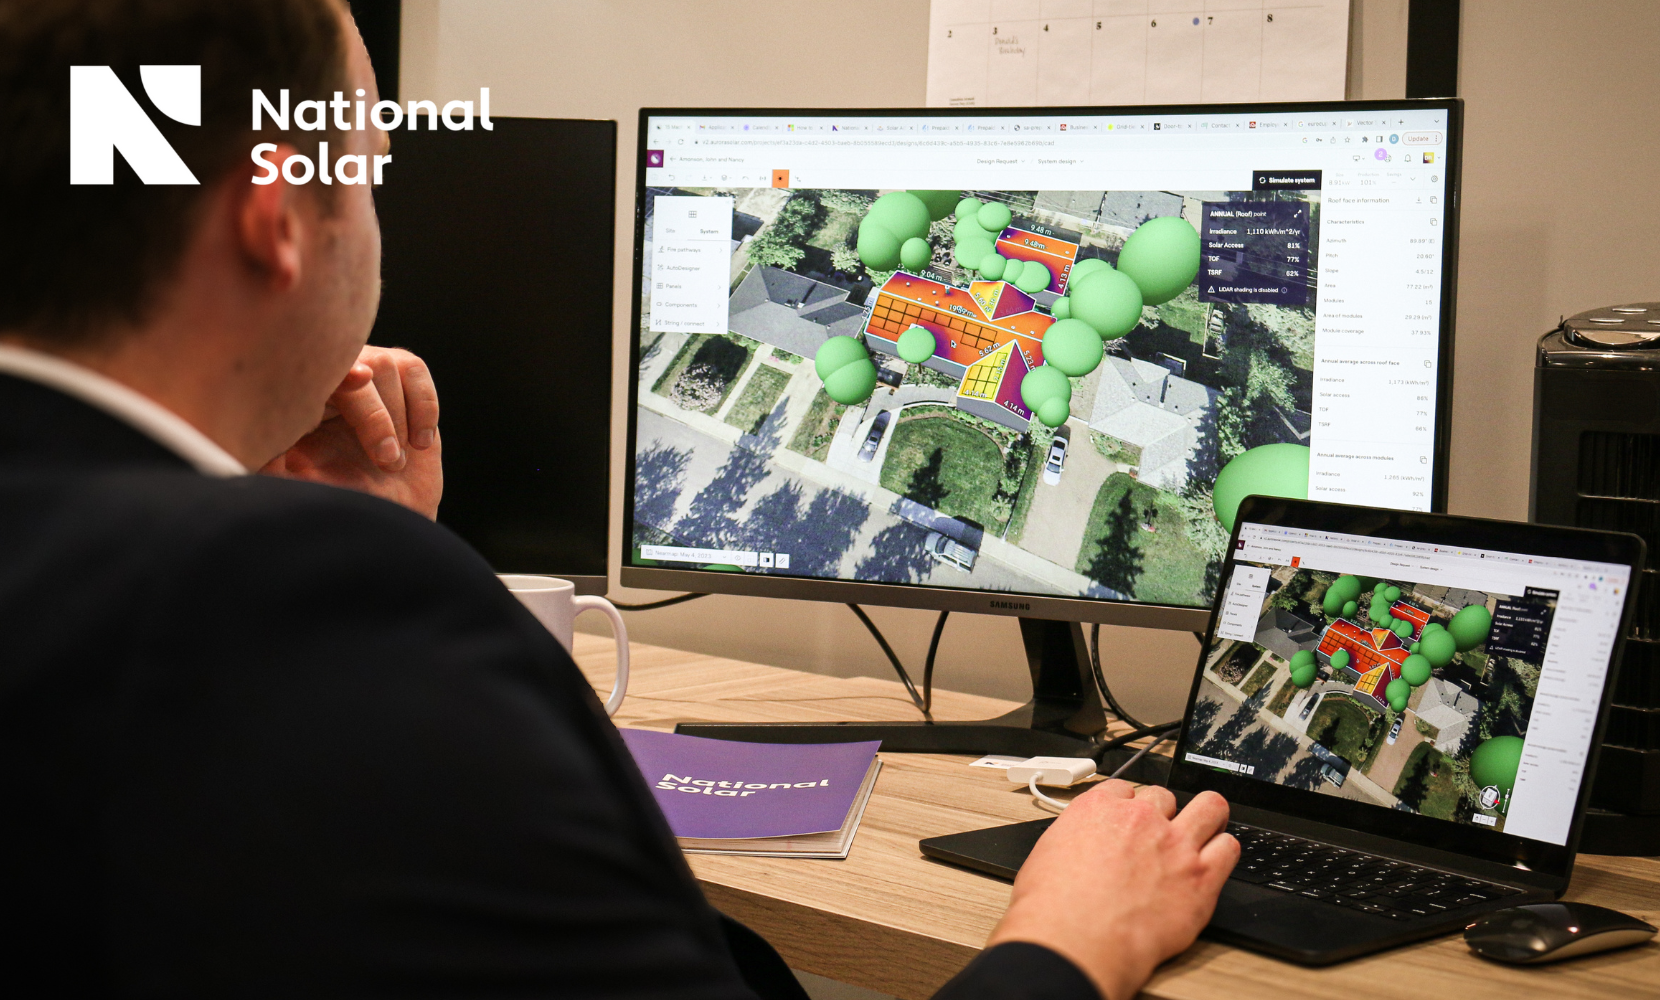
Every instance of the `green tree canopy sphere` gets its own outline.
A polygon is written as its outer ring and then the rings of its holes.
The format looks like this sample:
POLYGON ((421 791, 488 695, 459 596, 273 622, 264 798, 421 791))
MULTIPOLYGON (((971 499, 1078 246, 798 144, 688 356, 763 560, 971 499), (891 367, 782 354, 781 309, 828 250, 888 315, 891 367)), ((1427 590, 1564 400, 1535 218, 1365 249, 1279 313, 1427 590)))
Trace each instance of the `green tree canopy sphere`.
POLYGON ((1009 258, 1005 265, 1002 280, 1011 283, 1016 283, 1027 265, 1025 261, 1017 258, 1009 258))
POLYGON ((1514 786, 1525 741, 1520 737, 1505 735, 1491 737, 1476 747, 1470 758, 1470 775, 1477 787, 1497 786, 1502 793, 1509 793, 1514 786))
POLYGON ((1123 336, 1135 327, 1140 320, 1143 302, 1140 290, 1134 281, 1120 272, 1110 269, 1095 271, 1077 286, 1069 289, 1072 317, 1086 322, 1104 339, 1115 339, 1123 336))
POLYGON ((893 232, 902 242, 907 239, 926 236, 932 219, 927 205, 915 194, 905 191, 895 191, 881 196, 872 203, 863 221, 880 224, 893 232))
POLYGON ((1431 675, 1431 665, 1429 660, 1420 654, 1410 654, 1404 661, 1401 668, 1401 677, 1414 687, 1420 686, 1427 682, 1431 675))
POLYGON ((1290 677, 1293 684, 1299 688, 1307 688, 1311 686, 1317 675, 1317 670, 1313 662, 1299 667, 1293 666, 1290 672, 1290 677))
POLYGON ((1312 651, 1304 649, 1296 652, 1290 657, 1289 664, 1293 671, 1305 666, 1312 666, 1316 665, 1316 657, 1312 651))
POLYGON ((933 332, 919 325, 912 325, 901 334, 897 341, 897 349, 901 359, 914 364, 921 364, 931 359, 936 352, 937 342, 933 332))
POLYGON ((859 224, 856 251, 862 263, 871 270, 892 270, 901 265, 901 249, 909 240, 926 238, 931 220, 928 206, 914 194, 902 190, 883 195, 874 201, 859 224))
POLYGON ((913 190, 908 192, 920 199, 928 209, 931 221, 939 221, 953 214, 959 202, 960 191, 913 190))
POLYGON ((1360 586, 1360 593, 1363 594, 1374 589, 1379 582, 1377 579, 1363 576, 1356 576, 1360 586))
POLYGON ((1385 602, 1392 604, 1399 600, 1401 595, 1400 589, 1396 586, 1390 585, 1385 588, 1384 595, 1385 602))
POLYGON ((1322 610, 1329 616, 1336 616, 1343 612, 1345 605, 1352 603, 1358 598, 1360 591, 1359 582, 1355 576, 1345 574, 1338 577, 1327 587, 1322 603, 1322 610))
POLYGON ((1031 370, 1023 377, 1020 389, 1022 400, 1028 408, 1035 412, 1041 408, 1042 404, 1052 398, 1058 398, 1069 405, 1072 389, 1070 381, 1059 368, 1047 364, 1031 370))
POLYGON ((1441 623, 1432 621, 1425 626, 1422 635, 1426 636, 1432 632, 1444 631, 1444 627, 1441 623))
POLYGON ((1103 342, 1091 327, 1077 319, 1062 319, 1050 325, 1042 340, 1043 353, 1046 363, 1059 369, 1067 376, 1080 377, 1094 371, 1103 358, 1103 342))
POLYGON ((977 269, 983 279, 995 281, 1002 279, 1008 260, 997 253, 993 252, 984 256, 977 269))
POLYGON ((867 268, 879 271, 893 270, 899 266, 902 241, 892 230, 867 218, 859 226, 855 250, 860 260, 867 268))
POLYGON ((1347 602, 1343 605, 1342 612, 1342 617, 1351 618, 1358 612, 1358 605, 1357 601, 1352 600, 1347 602))
POLYGON ((1158 305, 1175 298, 1193 282, 1200 267, 1200 238, 1194 227, 1178 215, 1147 220, 1126 241, 1119 255, 1117 269, 1132 278, 1141 289, 1146 305, 1158 305))
POLYGON ((1413 631, 1413 626, 1411 622, 1403 619, 1397 619, 1392 627, 1396 635, 1403 639, 1409 638, 1413 631))
POLYGON ((1051 280, 1051 275, 1046 266, 1039 262, 1033 261, 1026 261, 1014 283, 1019 290, 1032 294, 1047 288, 1051 280))
POLYGON ((1347 649, 1339 649, 1331 654, 1330 661, 1332 667, 1336 669, 1342 669, 1348 666, 1352 657, 1347 649))
POLYGON ((1051 428, 1056 428, 1065 423, 1070 414, 1069 401, 1057 396, 1046 400, 1037 408, 1036 415, 1043 424, 1051 428))
POLYGON ((1012 214, 1007 205, 999 202, 989 202, 982 205, 977 214, 977 220, 981 228, 992 234, 999 234, 1012 222, 1012 214))
POLYGON ((1369 617, 1373 620, 1374 624, 1384 624, 1389 617, 1388 612, 1388 605, 1375 595, 1369 607, 1369 617))
POLYGON ((835 371, 855 361, 869 360, 869 353, 862 341, 851 336, 835 336, 826 339, 815 354, 815 370, 821 381, 826 380, 835 371))
POLYGON ((974 215, 958 218, 953 227, 953 239, 959 242, 965 240, 988 240, 992 238, 980 227, 974 215))
POLYGON ((1070 301, 1067 297, 1063 296, 1056 299, 1051 305, 1051 314, 1057 319, 1064 319, 1071 318, 1070 301))
POLYGON ((1307 499, 1310 449, 1305 446, 1286 443, 1277 443, 1249 449, 1231 460, 1217 476, 1213 490, 1213 505, 1219 521, 1231 532, 1239 505, 1246 496, 1255 494, 1296 499, 1307 499))
POLYGON ((1385 697, 1391 709, 1398 713, 1405 711, 1412 689, 1411 685, 1402 678, 1397 678, 1389 682, 1385 689, 1385 697))
POLYGON ((824 382, 825 392, 834 400, 845 405, 851 405, 862 402, 871 396, 877 384, 877 372, 874 364, 868 358, 857 360, 834 371, 824 382))
POLYGON ((965 197, 958 201, 954 209, 954 214, 958 220, 958 224, 967 219, 975 218, 982 204, 978 199, 971 197, 965 197))
POLYGON ((900 260, 904 268, 910 271, 918 271, 926 267, 931 260, 932 249, 925 239, 914 237, 907 240, 902 244, 900 252, 900 260))
POLYGON ((1101 272, 1113 270, 1110 264, 1099 258, 1086 258, 1073 265, 1068 277, 1068 287, 1072 288, 1084 282, 1091 275, 1101 272))
POLYGON ((961 267, 968 268, 976 268, 988 256, 995 252, 991 238, 983 236, 975 239, 959 239, 954 248, 954 258, 961 267))
POLYGON ((1456 613, 1446 626, 1446 631, 1452 636, 1459 651, 1471 650, 1485 641, 1492 624, 1491 614, 1485 605, 1470 605, 1456 613))
POLYGON ((1420 651, 1434 668, 1446 667, 1458 650, 1455 638, 1444 629, 1437 629, 1432 632, 1427 626, 1419 641, 1420 651))

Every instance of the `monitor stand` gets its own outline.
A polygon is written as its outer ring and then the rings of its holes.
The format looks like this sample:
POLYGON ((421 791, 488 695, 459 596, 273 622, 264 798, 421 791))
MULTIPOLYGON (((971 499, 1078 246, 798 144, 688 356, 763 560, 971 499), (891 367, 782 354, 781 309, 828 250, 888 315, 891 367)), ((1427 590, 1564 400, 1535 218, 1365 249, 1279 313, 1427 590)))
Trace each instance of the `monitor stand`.
MULTIPOLYGON (((678 723, 676 733, 708 738, 767 743, 823 743, 881 741, 881 751, 1018 756, 1089 757, 1100 743, 1107 722, 1094 684, 1088 649, 1079 623, 1020 618, 1020 626, 1032 680, 1033 696, 1030 702, 1000 717, 976 721, 939 721, 799 723, 678 723)), ((1169 759, 1150 753, 1123 776, 1142 783, 1163 783, 1169 759)), ((1114 749, 1103 761, 1105 771, 1115 762, 1128 761, 1135 751, 1114 749)))

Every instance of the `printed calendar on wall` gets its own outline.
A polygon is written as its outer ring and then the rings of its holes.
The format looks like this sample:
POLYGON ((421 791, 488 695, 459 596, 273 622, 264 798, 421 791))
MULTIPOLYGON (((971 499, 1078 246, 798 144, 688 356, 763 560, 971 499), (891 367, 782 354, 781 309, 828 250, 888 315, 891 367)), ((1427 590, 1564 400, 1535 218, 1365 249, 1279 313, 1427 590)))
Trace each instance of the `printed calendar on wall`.
POLYGON ((1350 0, 932 0, 927 97, 928 106, 979 107, 1171 104, 1264 101, 1341 100, 1345 95, 1350 0))

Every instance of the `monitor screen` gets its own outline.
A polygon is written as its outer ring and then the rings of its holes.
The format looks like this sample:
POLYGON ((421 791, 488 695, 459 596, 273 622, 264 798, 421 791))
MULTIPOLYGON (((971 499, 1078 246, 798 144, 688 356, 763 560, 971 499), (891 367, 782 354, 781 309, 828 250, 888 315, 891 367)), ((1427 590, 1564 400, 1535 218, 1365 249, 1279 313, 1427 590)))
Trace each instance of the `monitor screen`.
POLYGON ((427 360, 439 389, 446 487, 438 519, 473 544, 499 572, 541 573, 573 578, 582 592, 604 593, 607 574, 612 298, 616 123, 609 121, 497 118, 493 130, 399 132, 393 139, 395 159, 375 197, 383 236, 383 291, 372 342, 410 349, 427 360))
POLYGON ((1442 489, 1458 137, 1457 102, 1001 112, 642 112, 627 566, 1201 608, 1210 605, 1237 500, 1254 491, 1430 511, 1442 489))
POLYGON ((1229 774, 1561 846, 1568 842, 1628 589, 1630 568, 1617 564, 1246 522, 1241 526, 1232 568, 1178 752, 1182 760, 1229 774))

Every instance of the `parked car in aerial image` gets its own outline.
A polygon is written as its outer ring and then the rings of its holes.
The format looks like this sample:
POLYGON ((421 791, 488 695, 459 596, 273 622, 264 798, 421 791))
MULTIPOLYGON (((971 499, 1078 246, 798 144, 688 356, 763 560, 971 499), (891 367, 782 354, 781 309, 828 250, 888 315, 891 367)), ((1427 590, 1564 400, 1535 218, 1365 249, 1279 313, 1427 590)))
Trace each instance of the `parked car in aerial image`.
POLYGON ((892 410, 882 410, 876 417, 858 453, 858 460, 868 462, 873 459, 892 416, 892 410))
POLYGON ((926 551, 936 559, 967 572, 971 572, 977 557, 977 551, 953 539, 941 532, 933 531, 927 535, 924 545, 926 551))
POLYGON ((1056 436, 1051 444, 1043 469, 1043 481, 1049 485, 1058 485, 1063 470, 1069 444, 1068 438, 1061 436, 1056 436))

